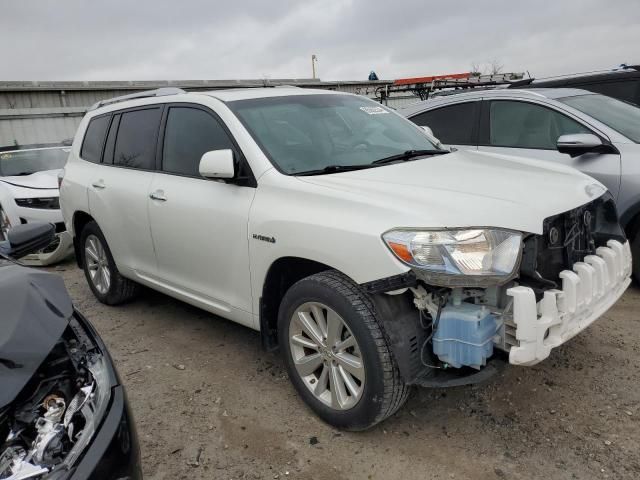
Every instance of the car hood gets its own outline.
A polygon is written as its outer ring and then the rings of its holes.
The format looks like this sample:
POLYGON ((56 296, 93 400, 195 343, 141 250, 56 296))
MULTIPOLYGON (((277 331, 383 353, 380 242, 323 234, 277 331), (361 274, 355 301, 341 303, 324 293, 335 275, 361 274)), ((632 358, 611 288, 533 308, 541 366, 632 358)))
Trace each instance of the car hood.
POLYGON ((45 189, 58 189, 58 175, 61 169, 54 170, 50 170, 37 172, 29 175, 17 176, 8 176, 0 177, 0 181, 13 186, 40 190, 45 189))
MULTIPOLYGON (((594 179, 572 168, 547 162, 506 155, 472 151, 458 151, 450 154, 434 156, 370 169, 319 176, 297 177, 301 181, 331 190, 330 196, 341 195, 344 210, 350 200, 356 208, 358 204, 380 218, 389 218, 389 222, 380 222, 380 228, 405 227, 447 228, 452 227, 491 226, 542 234, 542 225, 545 218, 580 206, 603 194, 607 189, 594 179)), ((367 213, 361 209, 358 214, 367 213)))
POLYGON ((15 399, 60 338, 68 324, 73 311, 73 307, 61 277, 57 275, 32 269, 17 265, 0 266, 0 359, 0 409, 15 399))

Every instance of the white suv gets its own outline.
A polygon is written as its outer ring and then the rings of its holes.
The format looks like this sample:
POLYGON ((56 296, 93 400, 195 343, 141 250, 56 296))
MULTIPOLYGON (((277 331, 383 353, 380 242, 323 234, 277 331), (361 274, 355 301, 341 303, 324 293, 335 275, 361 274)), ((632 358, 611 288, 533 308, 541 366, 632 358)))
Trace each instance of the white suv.
POLYGON ((269 88, 189 93, 167 88, 101 102, 85 116, 75 137, 61 188, 61 203, 67 228, 73 233, 78 260, 97 299, 112 305, 130 299, 142 284, 259 331, 266 348, 281 348, 292 382, 302 398, 322 419, 339 428, 365 429, 393 414, 406 400, 410 385, 439 386, 473 383, 489 376, 506 359, 515 365, 533 365, 598 318, 620 297, 630 282, 631 255, 610 194, 599 182, 570 168, 496 154, 460 151, 453 153, 437 148, 420 128, 389 109, 360 96, 293 88, 269 88))

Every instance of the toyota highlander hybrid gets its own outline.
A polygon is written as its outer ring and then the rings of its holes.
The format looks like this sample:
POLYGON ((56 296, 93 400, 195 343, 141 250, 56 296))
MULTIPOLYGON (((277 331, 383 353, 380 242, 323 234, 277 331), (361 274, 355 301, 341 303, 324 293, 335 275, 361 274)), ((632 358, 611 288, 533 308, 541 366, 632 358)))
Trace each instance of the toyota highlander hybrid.
POLYGON ((503 361, 526 367, 545 360, 552 350, 589 326, 618 300, 630 283, 631 254, 611 195, 601 183, 569 167, 493 153, 443 150, 432 143, 422 129, 391 110, 361 96, 288 87, 188 93, 173 88, 144 92, 100 102, 87 113, 77 131, 61 185, 61 203, 66 226, 73 236, 77 259, 96 298, 110 306, 131 299, 142 284, 259 331, 266 348, 281 348, 291 381, 302 398, 322 419, 337 427, 356 430, 368 428, 396 412, 405 403, 411 385, 445 386, 475 382, 494 373, 503 361))

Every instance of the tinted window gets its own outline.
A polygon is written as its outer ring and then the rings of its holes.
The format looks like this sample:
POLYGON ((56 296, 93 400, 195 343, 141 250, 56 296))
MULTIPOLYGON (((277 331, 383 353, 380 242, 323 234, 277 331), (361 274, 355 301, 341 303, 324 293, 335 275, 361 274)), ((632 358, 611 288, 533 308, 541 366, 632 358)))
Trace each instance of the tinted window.
POLYGON ((151 170, 155 168, 155 155, 157 136, 161 115, 161 109, 156 108, 124 112, 121 117, 114 149, 114 165, 151 170))
POLYGON ((110 119, 110 114, 92 119, 89 123, 82 146, 80 155, 82 159, 95 163, 99 163, 106 134, 110 119))
POLYGON ((226 132, 215 118, 203 110, 185 107, 172 107, 169 111, 165 131, 163 155, 163 171, 194 176, 199 176, 199 163, 203 154, 211 150, 226 149, 232 149, 233 145, 226 132))
POLYGON ((104 150, 103 159, 103 163, 108 164, 113 164, 115 140, 119 125, 121 116, 120 114, 116 114, 113 118, 107 137, 104 150))
POLYGON ((557 140, 560 135, 578 133, 591 133, 588 129, 564 115, 548 108, 531 103, 515 101, 491 101, 490 106, 490 124, 489 145, 494 146, 539 149, 556 149, 557 140))
POLYGON ((412 121, 421 126, 426 126, 430 127, 436 137, 444 144, 463 145, 475 145, 474 136, 479 102, 468 102, 440 108, 419 114, 411 118, 412 121))

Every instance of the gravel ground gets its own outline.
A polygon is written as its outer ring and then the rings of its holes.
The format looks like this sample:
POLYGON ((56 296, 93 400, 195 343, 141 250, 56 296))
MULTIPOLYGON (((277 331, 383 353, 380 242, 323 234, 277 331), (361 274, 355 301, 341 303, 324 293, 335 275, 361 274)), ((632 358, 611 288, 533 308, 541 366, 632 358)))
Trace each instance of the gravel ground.
POLYGON ((51 269, 62 274, 77 307, 92 321, 108 346, 126 386, 140 437, 144 475, 151 479, 397 479, 636 479, 640 478, 640 289, 632 287, 609 313, 572 341, 553 351, 551 357, 537 367, 511 367, 488 384, 444 390, 416 390, 400 413, 365 433, 337 432, 316 418, 297 397, 278 356, 262 352, 258 333, 147 289, 138 300, 124 306, 110 307, 97 303, 80 272, 72 261, 51 269))

